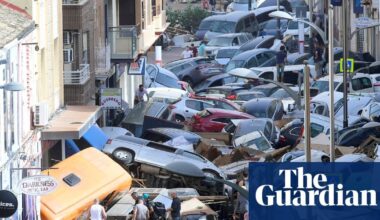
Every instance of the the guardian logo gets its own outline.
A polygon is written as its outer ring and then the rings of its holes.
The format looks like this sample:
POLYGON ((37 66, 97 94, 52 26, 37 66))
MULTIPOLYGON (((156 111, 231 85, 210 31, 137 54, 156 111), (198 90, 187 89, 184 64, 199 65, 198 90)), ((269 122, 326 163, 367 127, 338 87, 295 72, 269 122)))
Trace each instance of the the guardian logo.
POLYGON ((318 174, 304 173, 304 167, 299 167, 295 169, 279 169, 278 176, 283 178, 283 188, 280 190, 274 190, 275 186, 268 184, 264 184, 257 187, 254 194, 257 204, 261 206, 278 206, 282 207, 286 206, 303 207, 316 206, 343 207, 341 206, 354 207, 362 207, 377 206, 377 197, 376 190, 366 189, 368 190, 346 190, 343 184, 328 183, 328 177, 323 173, 318 174))

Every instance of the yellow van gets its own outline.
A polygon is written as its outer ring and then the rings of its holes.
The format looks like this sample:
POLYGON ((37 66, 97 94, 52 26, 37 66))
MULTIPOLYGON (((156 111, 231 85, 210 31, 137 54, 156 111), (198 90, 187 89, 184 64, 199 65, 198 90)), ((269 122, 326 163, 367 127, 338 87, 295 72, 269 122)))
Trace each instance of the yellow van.
POLYGON ((90 147, 77 153, 52 167, 57 169, 44 170, 42 174, 48 174, 56 179, 58 183, 57 188, 52 192, 41 197, 41 215, 42 219, 57 220, 76 219, 86 212, 93 203, 94 199, 97 198, 101 201, 105 199, 109 201, 120 193, 127 191, 131 187, 132 181, 132 177, 118 164, 105 154, 94 148, 90 147))

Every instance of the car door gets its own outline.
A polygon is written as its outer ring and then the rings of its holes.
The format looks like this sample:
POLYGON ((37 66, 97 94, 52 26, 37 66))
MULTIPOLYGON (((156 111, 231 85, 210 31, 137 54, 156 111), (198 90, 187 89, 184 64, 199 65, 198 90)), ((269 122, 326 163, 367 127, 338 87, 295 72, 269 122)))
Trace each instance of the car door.
POLYGON ((141 163, 143 161, 154 166, 160 167, 164 167, 169 163, 174 161, 176 156, 175 153, 176 149, 173 148, 168 146, 153 142, 150 142, 142 148, 139 152, 139 159, 141 163))
POLYGON ((198 112, 203 110, 203 105, 201 101, 192 99, 189 99, 185 101, 186 108, 184 110, 183 115, 185 118, 185 120, 187 120, 194 116, 194 115, 198 113, 198 112))

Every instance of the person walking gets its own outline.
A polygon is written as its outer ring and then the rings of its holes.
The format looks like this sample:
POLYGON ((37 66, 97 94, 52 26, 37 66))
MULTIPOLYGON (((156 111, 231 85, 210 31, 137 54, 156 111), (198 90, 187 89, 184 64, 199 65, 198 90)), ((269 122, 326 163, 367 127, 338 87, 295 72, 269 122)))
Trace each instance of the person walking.
POLYGON ((287 54, 285 50, 285 46, 281 46, 280 49, 281 50, 276 53, 276 58, 277 76, 277 80, 278 82, 282 82, 283 81, 283 77, 284 71, 286 60, 287 54))
POLYGON ((201 42, 198 48, 198 56, 205 57, 206 55, 205 50, 205 46, 206 46, 204 41, 201 41, 201 42))
POLYGON ((148 100, 149 100, 149 97, 147 91, 142 84, 140 84, 138 89, 135 92, 134 105, 135 105, 141 102, 144 102, 144 95, 146 95, 148 100))
POLYGON ((103 206, 99 204, 99 200, 95 198, 94 203, 90 208, 90 220, 105 220, 107 216, 105 210, 103 206))
POLYGON ((149 216, 150 217, 148 208, 144 205, 144 201, 141 199, 139 199, 137 205, 135 205, 133 213, 133 220, 149 220, 149 216))
MULTIPOLYGON (((237 194, 237 199, 236 204, 233 215, 233 219, 245 220, 244 219, 244 217, 247 212, 248 212, 247 205, 248 202, 247 199, 240 195, 239 191, 237 194)), ((245 181, 243 180, 244 181, 239 181, 238 185, 244 189, 246 189, 245 185, 245 181)))
POLYGON ((198 53, 198 50, 196 46, 195 47, 193 43, 192 43, 190 48, 192 52, 192 57, 197 57, 198 53))
POLYGON ((323 59, 323 48, 317 43, 315 46, 314 60, 316 75, 316 79, 320 79, 318 78, 322 77, 323 59))
POLYGON ((186 46, 186 47, 185 51, 182 52, 182 56, 184 59, 191 58, 193 53, 190 49, 189 46, 186 46))
POLYGON ((202 7, 204 10, 208 10, 209 8, 209 0, 202 0, 202 7))
POLYGON ((180 220, 181 203, 178 197, 177 196, 176 192, 171 192, 170 196, 171 196, 173 200, 171 206, 172 207, 166 210, 170 212, 170 213, 172 220, 180 220))

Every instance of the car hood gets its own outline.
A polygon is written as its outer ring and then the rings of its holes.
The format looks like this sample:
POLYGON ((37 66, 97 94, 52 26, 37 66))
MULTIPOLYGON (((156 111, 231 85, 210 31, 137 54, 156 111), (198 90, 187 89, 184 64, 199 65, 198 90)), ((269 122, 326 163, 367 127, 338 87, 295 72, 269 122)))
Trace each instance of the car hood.
POLYGON ((227 65, 227 63, 232 59, 230 58, 215 58, 216 61, 221 65, 227 65))

